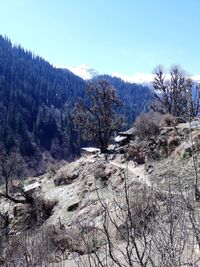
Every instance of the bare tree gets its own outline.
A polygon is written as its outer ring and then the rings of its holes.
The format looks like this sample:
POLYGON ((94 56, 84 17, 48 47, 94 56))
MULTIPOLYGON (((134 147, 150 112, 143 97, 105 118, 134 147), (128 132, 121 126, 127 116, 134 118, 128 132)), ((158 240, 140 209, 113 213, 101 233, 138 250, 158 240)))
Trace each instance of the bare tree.
POLYGON ((158 66, 154 72, 155 75, 153 83, 154 88, 157 92, 155 95, 155 101, 152 106, 154 110, 159 112, 171 114, 176 117, 182 116, 180 117, 186 116, 188 119, 188 101, 190 106, 190 114, 193 118, 199 113, 200 109, 200 87, 195 85, 191 79, 187 77, 186 73, 178 66, 172 66, 168 74, 166 74, 161 66, 158 66))
MULTIPOLYGON (((102 199, 97 189, 98 198, 103 208, 102 219, 102 226, 98 228, 98 236, 94 234, 92 240, 93 244, 99 243, 99 240, 103 240, 102 244, 99 248, 94 245, 97 249, 92 252, 88 253, 88 258, 80 257, 78 263, 79 266, 99 266, 103 267, 108 266, 115 266, 122 267, 131 266, 129 267, 139 266, 143 267, 150 266, 156 266, 154 263, 154 258, 152 254, 152 244, 151 231, 153 231, 153 221, 157 211, 152 194, 146 188, 137 194, 133 194, 131 185, 126 175, 122 178, 124 181, 123 191, 117 196, 113 196, 113 201, 112 208, 106 201, 102 199), (95 237, 97 238, 95 242, 95 237)), ((90 243, 86 237, 83 237, 85 241, 85 245, 89 248, 90 243)), ((94 223, 94 230, 96 233, 97 230, 94 223)))
MULTIPOLYGON (((44 199, 42 195, 34 195, 33 192, 25 190, 23 185, 21 182, 17 187, 16 185, 17 192, 13 194, 11 188, 14 178, 20 179, 23 172, 24 165, 22 160, 19 154, 15 152, 8 152, 1 146, 0 161, 0 177, 3 187, 0 193, 0 196, 13 202, 13 203, 30 204, 31 217, 35 219, 38 224, 42 224, 51 214, 53 208, 57 202, 53 200, 44 199)), ((0 213, 0 218, 8 218, 4 215, 0 213)))
POLYGON ((21 233, 16 236, 13 236, 10 240, 4 252, 4 266, 9 267, 34 267, 45 266, 43 267, 49 266, 50 262, 50 256, 52 252, 52 246, 46 229, 42 228, 36 231, 29 231, 21 233))
POLYGON ((190 234, 188 226, 189 226, 188 221, 187 211, 184 207, 183 202, 180 195, 178 195, 172 192, 170 187, 164 202, 160 203, 159 210, 154 222, 155 224, 155 230, 152 236, 152 240, 153 248, 157 257, 157 266, 162 267, 169 267, 182 266, 188 263, 188 257, 186 260, 184 257, 184 253, 186 249, 186 245, 189 240, 189 234, 190 234))
POLYGON ((83 99, 79 99, 74 110, 74 118, 75 124, 79 126, 84 132, 85 137, 96 142, 99 146, 102 153, 106 153, 109 141, 113 133, 118 130, 121 125, 122 121, 119 117, 116 116, 116 109, 122 105, 120 100, 116 94, 116 90, 107 81, 103 80, 103 81, 94 82, 89 84, 87 88, 87 92, 89 100, 84 102, 83 99))
POLYGON ((146 267, 170 267, 197 266, 200 259, 198 255, 195 251, 195 246, 199 244, 200 236, 198 210, 195 205, 187 195, 190 190, 184 191, 180 184, 163 191, 157 187, 153 188, 143 187, 138 193, 134 192, 130 182, 125 175, 124 180, 123 192, 117 197, 113 197, 112 205, 108 202, 102 199, 100 194, 97 190, 98 198, 103 208, 102 219, 102 226, 96 227, 93 220, 93 233, 92 238, 84 235, 82 235, 86 247, 88 247, 88 253, 84 256, 76 257, 76 261, 79 267, 93 266, 98 267, 112 266, 125 267, 137 266, 146 267), (104 240, 99 247, 95 244, 100 244, 100 240, 104 240), (91 244, 97 249, 91 250, 91 244))
POLYGON ((5 186, 5 190, 2 190, 2 192, 0 192, 0 196, 1 196, 10 200, 15 203, 30 203, 32 200, 28 194, 24 191, 22 187, 20 188, 19 189, 23 198, 14 198, 10 193, 10 188, 12 184, 14 178, 20 179, 22 174, 24 170, 22 169, 24 168, 23 161, 19 154, 17 152, 13 151, 9 152, 1 145, 0 150, 0 182, 5 186))

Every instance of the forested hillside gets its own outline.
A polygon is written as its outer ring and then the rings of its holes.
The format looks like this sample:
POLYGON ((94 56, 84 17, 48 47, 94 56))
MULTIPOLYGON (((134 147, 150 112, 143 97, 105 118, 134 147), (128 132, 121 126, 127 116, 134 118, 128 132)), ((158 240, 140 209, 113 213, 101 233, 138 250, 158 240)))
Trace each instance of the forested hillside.
POLYGON ((83 96, 86 84, 83 80, 67 70, 57 69, 53 67, 47 62, 41 58, 32 54, 31 52, 25 50, 19 46, 12 46, 11 42, 7 39, 0 37, 0 120, 0 139, 5 145, 7 149, 17 146, 23 156, 32 156, 38 150, 50 150, 54 156, 63 157, 76 152, 76 148, 73 145, 75 138, 72 127, 72 122, 69 117, 72 105, 78 96, 83 96), (60 147, 64 148, 62 152, 56 153, 56 150, 60 147))
MULTIPOLYGON (((70 114, 75 103, 78 97, 85 97, 85 89, 88 83, 68 70, 55 68, 46 61, 30 52, 25 50, 20 46, 13 46, 9 39, 0 36, 0 140, 8 150, 14 147, 18 149, 23 157, 28 158, 35 158, 39 161, 43 152, 48 151, 52 157, 59 159, 64 158, 66 159, 78 153, 81 142, 77 132, 74 129, 72 120, 70 114)), ((149 88, 138 85, 126 83, 119 79, 106 76, 101 76, 97 79, 107 79, 114 85, 123 101, 124 105, 120 112, 125 115, 126 127, 130 126, 135 118, 141 111, 145 111, 147 107, 147 103, 151 96, 149 88)))
POLYGON ((121 79, 116 77, 112 77, 108 75, 100 75, 95 78, 95 79, 100 80, 104 79, 111 83, 117 90, 118 91, 118 95, 123 101, 123 106, 121 110, 121 112, 124 116, 125 118, 126 128, 130 127, 135 120, 135 119, 141 112, 145 112, 147 111, 149 107, 149 103, 153 96, 152 92, 151 91, 147 86, 143 86, 143 85, 126 82, 121 79))

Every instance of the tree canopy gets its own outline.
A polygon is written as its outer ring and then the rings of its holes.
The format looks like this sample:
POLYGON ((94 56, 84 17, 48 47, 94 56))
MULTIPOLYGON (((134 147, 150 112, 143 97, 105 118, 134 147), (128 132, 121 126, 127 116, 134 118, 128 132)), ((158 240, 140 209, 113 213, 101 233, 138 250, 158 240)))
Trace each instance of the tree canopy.
MULTIPOLYGON (((75 130, 72 119, 70 115, 76 101, 80 97, 86 100, 87 96, 86 92, 87 82, 66 69, 59 69, 54 67, 40 57, 24 49, 18 45, 13 45, 8 38, 0 36, 0 140, 8 150, 17 149, 21 155, 31 163, 31 167, 35 161, 35 166, 42 162, 42 155, 45 150, 51 156, 56 159, 68 159, 78 154, 81 146, 86 144, 79 138, 80 134, 75 130)), ((104 78, 111 82, 116 89, 119 96, 126 104, 118 113, 124 115, 127 129, 131 125, 136 116, 142 111, 145 111, 151 93, 148 87, 126 83, 120 79, 107 76, 104 78)))
POLYGON ((193 82, 188 76, 185 71, 178 66, 172 66, 168 74, 166 74, 161 66, 158 66, 154 72, 154 76, 153 87, 157 92, 155 95, 156 100, 152 106, 154 110, 159 111, 162 113, 168 113, 176 117, 180 117, 179 116, 188 118, 189 117, 193 118, 199 113, 200 109, 200 87, 193 82))
POLYGON ((119 117, 116 116, 116 109, 122 106, 122 102, 117 96, 116 91, 112 85, 105 80, 97 81, 98 82, 89 83, 87 88, 88 100, 88 104, 81 98, 77 103, 74 112, 74 119, 76 124, 83 130, 85 137, 91 139, 96 142, 99 146, 102 153, 106 152, 110 139, 113 133, 118 130, 122 122, 119 117))

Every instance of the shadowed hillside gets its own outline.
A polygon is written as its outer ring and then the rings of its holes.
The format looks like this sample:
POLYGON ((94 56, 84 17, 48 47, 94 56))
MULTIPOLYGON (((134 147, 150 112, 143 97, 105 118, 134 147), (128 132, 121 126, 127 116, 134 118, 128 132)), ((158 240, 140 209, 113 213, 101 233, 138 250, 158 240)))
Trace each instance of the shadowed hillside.
MULTIPOLYGON (((22 156, 26 159, 28 163, 31 158, 31 168, 44 160, 44 151, 46 153, 45 158, 60 159, 68 159, 75 155, 79 154, 80 146, 84 144, 78 133, 74 129, 73 123, 70 114, 78 97, 85 97, 85 91, 87 82, 65 69, 59 69, 55 68, 43 59, 24 49, 20 46, 13 45, 9 39, 0 36, 0 136, 0 140, 5 146, 7 150, 17 148, 22 156)), ((124 105, 120 112, 125 116, 126 126, 129 126, 140 112, 147 110, 147 103, 151 95, 148 88, 138 85, 128 84, 119 79, 107 76, 103 76, 98 79, 106 79, 113 84, 124 103, 124 105)))

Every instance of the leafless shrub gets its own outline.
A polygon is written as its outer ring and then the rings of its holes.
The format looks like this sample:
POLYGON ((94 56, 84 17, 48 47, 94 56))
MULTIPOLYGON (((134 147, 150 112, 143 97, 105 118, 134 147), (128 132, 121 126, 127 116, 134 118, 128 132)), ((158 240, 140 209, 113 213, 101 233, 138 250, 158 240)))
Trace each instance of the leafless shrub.
POLYGON ((83 245, 85 253, 86 254, 96 253, 105 243, 105 238, 104 234, 101 229, 97 227, 94 225, 82 225, 80 221, 79 224, 79 236, 82 240, 83 245))
POLYGON ((103 164, 98 164, 98 165, 95 170, 94 173, 94 175, 95 179, 99 180, 98 179, 104 182, 106 182, 109 178, 110 175, 109 174, 105 172, 106 166, 103 164))
POLYGON ((54 180, 55 187, 56 186, 64 185, 68 185, 71 184, 77 177, 78 179, 78 175, 77 173, 69 174, 68 174, 63 171, 60 172, 59 171, 54 180))
POLYGON ((158 266, 162 267, 169 266, 171 267, 176 266, 182 266, 188 261, 184 257, 185 250, 187 249, 186 245, 189 240, 189 232, 188 227, 187 216, 186 211, 183 206, 183 202, 180 196, 175 195, 170 189, 166 199, 160 207, 159 212, 155 218, 155 221, 154 221, 156 229, 152 236, 152 242, 154 251, 156 251, 157 258, 157 262, 158 266))
POLYGON ((54 182, 55 186, 67 185, 71 184, 72 181, 67 177, 64 176, 60 176, 56 178, 55 177, 54 182))
POLYGON ((178 66, 173 65, 169 71, 170 79, 168 79, 164 70, 162 66, 157 66, 154 72, 154 77, 153 86, 156 92, 155 95, 155 102, 152 103, 153 110, 158 111, 164 114, 169 113, 176 117, 182 116, 187 119, 192 117, 192 118, 198 115, 200 108, 200 90, 199 85, 194 85, 194 83, 191 79, 186 76, 188 76, 185 71, 178 66))
POLYGON ((55 225, 52 225, 48 227, 47 232, 54 250, 55 257, 66 258, 67 253, 74 252, 76 252, 80 254, 81 255, 83 254, 82 250, 81 239, 79 238, 79 234, 77 230, 75 229, 67 229, 64 227, 59 228, 54 226, 55 225))
POLYGON ((192 135, 192 139, 195 151, 197 152, 200 151, 200 130, 198 131, 198 130, 191 133, 192 135))
POLYGON ((170 127, 175 126, 175 119, 172 115, 168 113, 169 114, 166 114, 162 115, 161 119, 160 120, 159 126, 162 127, 170 127))
POLYGON ((56 168, 54 166, 50 166, 52 167, 48 168, 48 172, 49 178, 53 178, 51 177, 55 176, 56 172, 56 168))
POLYGON ((145 153, 142 152, 144 151, 142 151, 140 146, 136 143, 135 144, 131 144, 126 151, 125 158, 128 161, 132 160, 135 162, 133 163, 140 164, 144 164, 145 162, 145 153))
POLYGON ((104 201, 99 196, 99 200, 103 208, 101 234, 105 240, 105 244, 101 246, 98 250, 88 254, 88 258, 86 262, 83 262, 81 257, 80 259, 79 266, 120 266, 135 266, 135 264, 139 264, 139 266, 145 266, 153 260, 150 254, 151 249, 150 226, 156 212, 151 193, 145 190, 139 195, 131 194, 129 182, 125 176, 124 178, 124 190, 119 197, 113 199, 114 204, 113 204, 112 208, 104 201), (117 244, 115 239, 122 240, 121 246, 117 244))
POLYGON ((131 205, 130 210, 131 208, 131 214, 133 223, 132 227, 134 227, 136 235, 141 236, 144 231, 149 231, 149 224, 155 217, 158 212, 157 205, 155 201, 153 199, 151 195, 148 196, 144 191, 142 196, 136 199, 136 197, 133 202, 131 200, 131 205))
POLYGON ((41 227, 36 230, 32 231, 26 231, 22 233, 12 237, 7 245, 3 255, 4 263, 6 267, 39 267, 43 266, 45 267, 50 266, 50 263, 61 262, 67 258, 70 253, 77 253, 81 255, 88 253, 80 236, 80 231, 76 231, 75 229, 68 229, 56 227, 55 225, 50 225, 47 227, 41 227))
POLYGON ((102 241, 100 237, 101 232, 98 228, 91 226, 86 226, 81 224, 81 222, 77 222, 77 223, 76 227, 70 228, 60 227, 62 228, 57 228, 54 226, 49 226, 48 229, 48 235, 50 239, 53 249, 55 257, 60 257, 58 258, 66 259, 67 258, 69 254, 74 253, 72 254, 85 255, 90 254, 95 252, 101 247, 102 243, 102 241))
POLYGON ((4 257, 4 266, 9 267, 34 267, 49 266, 51 250, 50 249, 50 245, 49 238, 45 230, 43 229, 39 229, 38 231, 34 231, 22 232, 24 233, 18 235, 11 238, 4 252, 3 259, 4 257))
POLYGON ((125 155, 127 160, 133 159, 138 156, 138 155, 140 151, 140 146, 137 144, 133 144, 135 145, 130 145, 127 150, 127 154, 125 155))
POLYGON ((147 139, 153 136, 156 136, 159 132, 159 128, 160 114, 156 112, 150 112, 145 114, 145 113, 142 114, 138 117, 137 118, 134 125, 136 128, 137 133, 140 139, 147 138, 147 139))
POLYGON ((101 234, 92 236, 97 240, 101 235, 106 239, 104 243, 94 251, 89 250, 88 242, 85 242, 86 248, 88 245, 88 253, 86 258, 80 257, 76 260, 79 266, 99 266, 103 267, 108 266, 114 266, 123 267, 127 266, 156 267, 167 267, 196 266, 199 259, 194 250, 196 244, 200 245, 200 233, 198 221, 195 210, 195 206, 190 204, 192 198, 185 198, 190 190, 184 192, 180 184, 173 188, 170 185, 168 190, 163 191, 158 188, 149 188, 145 187, 136 193, 132 192, 131 185, 128 178, 124 176, 124 193, 121 192, 119 197, 114 197, 112 206, 100 197, 98 192, 99 200, 103 208, 102 221, 102 225, 100 226, 101 234))
MULTIPOLYGON (((4 187, 0 193, 0 196, 10 200, 15 203, 25 203, 29 202, 29 199, 19 199, 12 196, 12 192, 11 194, 10 189, 12 187, 12 183, 14 178, 20 179, 24 171, 24 166, 23 161, 19 154, 17 152, 13 151, 7 151, 1 143, 0 145, 0 183, 4 185, 4 187)), ((26 196, 24 194, 23 198, 26 196)), ((22 188, 19 189, 22 191, 22 188)))
POLYGON ((181 141, 179 136, 170 136, 167 141, 168 151, 169 155, 177 146, 179 146, 181 141))
POLYGON ((137 143, 133 143, 135 144, 131 144, 128 148, 125 156, 126 158, 126 160, 133 160, 139 156, 140 150, 140 145, 137 143))
POLYGON ((57 203, 57 201, 56 200, 52 200, 44 199, 43 196, 38 196, 34 198, 34 203, 31 207, 31 217, 34 222, 34 219, 37 223, 39 225, 43 223, 45 221, 51 216, 52 212, 52 211, 54 207, 57 203))

